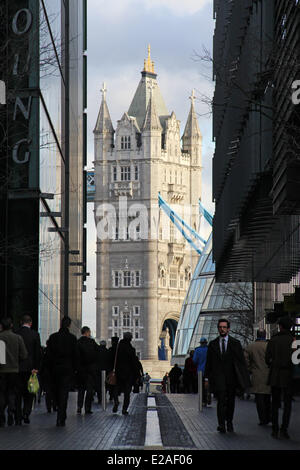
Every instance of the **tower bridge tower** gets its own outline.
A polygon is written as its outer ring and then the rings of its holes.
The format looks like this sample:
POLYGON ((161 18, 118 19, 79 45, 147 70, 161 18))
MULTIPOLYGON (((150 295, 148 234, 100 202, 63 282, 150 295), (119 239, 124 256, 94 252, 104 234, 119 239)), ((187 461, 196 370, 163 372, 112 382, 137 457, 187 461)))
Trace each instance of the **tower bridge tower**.
POLYGON ((133 333, 133 345, 142 361, 147 364, 147 371, 157 374, 158 350, 162 329, 168 325, 168 320, 178 321, 182 305, 191 276, 199 257, 183 238, 164 213, 158 213, 158 192, 193 228, 198 229, 198 200, 201 196, 201 151, 202 139, 195 110, 195 96, 192 92, 190 109, 181 144, 180 124, 174 112, 169 113, 165 104, 158 84, 149 46, 148 53, 137 89, 128 109, 117 123, 115 131, 110 117, 106 96, 106 85, 102 89, 102 100, 94 132, 95 168, 95 221, 97 229, 97 282, 96 291, 97 313, 97 338, 109 340, 112 335, 122 337, 125 330, 133 333))

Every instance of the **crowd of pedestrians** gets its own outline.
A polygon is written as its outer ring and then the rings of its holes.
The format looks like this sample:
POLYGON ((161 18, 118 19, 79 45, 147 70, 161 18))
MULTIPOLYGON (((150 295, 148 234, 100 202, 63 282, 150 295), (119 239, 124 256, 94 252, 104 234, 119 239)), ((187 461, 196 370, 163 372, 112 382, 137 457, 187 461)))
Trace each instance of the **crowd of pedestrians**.
MULTIPOLYGON (((131 342, 132 334, 126 331, 120 341, 118 337, 111 337, 111 347, 107 349, 105 341, 101 341, 99 346, 91 336, 91 329, 85 325, 81 330, 81 336, 78 340, 70 331, 71 319, 67 317, 62 318, 60 331, 50 335, 45 348, 41 348, 40 336, 32 327, 32 318, 28 315, 24 315, 19 329, 13 331, 12 319, 4 318, 0 321, 0 343, 5 345, 5 357, 0 356, 0 426, 30 424, 30 416, 35 395, 31 393, 28 384, 32 376, 37 375, 40 386, 38 400, 44 392, 47 411, 57 413, 56 426, 65 426, 69 391, 77 389, 77 413, 92 414, 92 403, 96 399, 101 403, 103 390, 109 393, 109 398, 113 403, 112 412, 117 413, 120 403, 120 396, 123 392, 122 414, 127 416, 131 392, 138 393, 145 385, 145 392, 149 395, 151 378, 147 372, 144 374, 142 365, 131 342), (101 383, 102 377, 101 371, 105 371, 105 384, 101 383)), ((256 340, 243 350, 240 342, 230 335, 230 322, 226 319, 219 319, 218 324, 218 336, 209 343, 205 337, 200 338, 200 345, 186 358, 183 370, 177 364, 163 377, 161 385, 162 393, 197 393, 198 383, 198 372, 202 372, 202 392, 203 405, 210 407, 212 393, 217 401, 218 432, 223 433, 234 431, 233 422, 236 396, 242 396, 246 390, 248 394, 254 394, 259 423, 262 426, 272 423, 272 437, 289 438, 288 429, 292 409, 293 391, 293 366, 292 359, 294 338, 291 332, 292 321, 286 316, 279 320, 279 332, 266 341, 266 331, 258 330, 256 340), (283 413, 281 426, 279 426, 279 410, 283 399, 283 413)))
MULTIPOLYGON (((117 412, 119 405, 119 397, 123 392, 124 396, 122 408, 122 414, 127 416, 131 391, 138 393, 144 382, 144 375, 142 366, 131 343, 132 337, 131 332, 126 332, 121 340, 117 337, 112 337, 112 346, 107 350, 105 341, 101 341, 99 346, 91 336, 91 329, 85 325, 81 330, 81 336, 78 340, 70 331, 71 321, 70 317, 63 317, 59 331, 51 335, 47 341, 46 348, 42 348, 39 334, 32 329, 32 318, 26 314, 22 319, 22 326, 14 332, 11 318, 0 319, 0 340, 5 346, 5 359, 0 362, 0 426, 30 424, 30 416, 35 395, 29 391, 28 383, 31 376, 36 374, 39 382, 39 402, 43 391, 45 398, 45 402, 48 413, 57 412, 56 426, 65 426, 67 415, 67 405, 70 390, 78 389, 77 402, 77 413, 93 414, 92 405, 95 398, 101 403, 103 389, 109 393, 109 399, 114 402, 113 413, 117 412), (102 371, 107 375, 114 370, 116 377, 116 384, 101 383, 102 371)), ((150 377, 147 373, 146 383, 150 381, 150 377)))

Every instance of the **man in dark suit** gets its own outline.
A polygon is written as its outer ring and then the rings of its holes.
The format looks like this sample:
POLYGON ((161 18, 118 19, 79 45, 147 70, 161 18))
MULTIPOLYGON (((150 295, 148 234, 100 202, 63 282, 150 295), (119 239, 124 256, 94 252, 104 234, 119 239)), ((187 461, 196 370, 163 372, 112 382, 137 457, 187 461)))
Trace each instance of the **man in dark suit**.
POLYGON ((221 433, 226 433, 225 422, 226 420, 228 432, 233 432, 233 419, 235 403, 236 388, 245 389, 251 385, 241 345, 239 341, 229 336, 230 324, 227 319, 220 319, 218 322, 219 337, 209 343, 207 354, 207 358, 204 376, 209 380, 210 390, 217 396, 217 406, 218 426, 217 430, 221 433))
POLYGON ((42 390, 45 392, 45 402, 48 413, 51 413, 53 409, 53 411, 57 411, 57 407, 55 402, 55 398, 53 388, 53 382, 51 372, 47 366, 47 357, 48 343, 48 339, 46 342, 46 347, 43 352, 42 356, 41 365, 39 373, 39 376, 41 383, 42 390))
POLYGON ((125 332, 122 339, 119 343, 117 350, 116 371, 117 382, 117 386, 114 391, 114 403, 113 412, 117 412, 118 408, 118 392, 124 392, 124 398, 122 412, 123 415, 129 415, 127 410, 130 402, 130 395, 132 387, 138 374, 138 370, 137 365, 135 348, 131 345, 132 335, 130 332, 125 332))
POLYGON ((41 347, 40 336, 38 332, 32 330, 32 318, 28 315, 24 315, 22 318, 22 326, 15 332, 22 337, 28 352, 27 358, 20 363, 19 369, 16 406, 16 416, 15 418, 16 424, 21 425, 23 418, 24 423, 29 424, 30 422, 29 418, 32 408, 34 395, 28 391, 28 381, 32 373, 38 373, 40 367, 41 357, 41 347), (21 406, 23 401, 23 407, 21 406))
POLYGON ((96 344, 95 340, 91 338, 91 329, 85 325, 81 330, 82 337, 78 340, 79 360, 79 365, 78 370, 79 382, 77 406, 77 413, 80 414, 84 403, 85 410, 85 414, 92 414, 91 410, 93 395, 96 383, 98 368, 98 350, 99 346, 96 344))
POLYGON ((75 373, 78 369, 79 356, 78 351, 77 339, 69 330, 71 323, 71 319, 68 317, 63 317, 60 330, 49 337, 45 360, 46 364, 50 371, 53 384, 53 389, 57 406, 57 426, 65 426, 66 415, 68 396, 75 373))

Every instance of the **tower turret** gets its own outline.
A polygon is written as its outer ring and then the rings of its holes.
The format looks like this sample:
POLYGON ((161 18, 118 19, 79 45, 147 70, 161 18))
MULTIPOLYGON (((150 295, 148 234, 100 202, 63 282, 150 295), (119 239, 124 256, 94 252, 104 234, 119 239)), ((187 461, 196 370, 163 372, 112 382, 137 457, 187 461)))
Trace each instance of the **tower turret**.
POLYGON ((106 100, 106 94, 107 90, 104 82, 101 90, 102 94, 102 100, 96 123, 95 128, 93 132, 94 133, 95 149, 95 160, 103 160, 105 152, 109 152, 113 149, 114 130, 111 119, 106 100))
POLYGON ((184 133, 182 137, 183 145, 183 150, 188 152, 191 156, 194 164, 200 164, 202 136, 199 128, 197 116, 195 110, 194 102, 195 100, 195 93, 192 89, 192 94, 190 98, 191 102, 190 112, 189 113, 185 128, 184 133))
POLYGON ((142 132, 142 138, 144 153, 144 157, 160 157, 161 153, 161 137, 163 129, 158 115, 156 109, 155 103, 153 97, 153 92, 154 84, 149 84, 150 92, 150 97, 147 108, 142 132))

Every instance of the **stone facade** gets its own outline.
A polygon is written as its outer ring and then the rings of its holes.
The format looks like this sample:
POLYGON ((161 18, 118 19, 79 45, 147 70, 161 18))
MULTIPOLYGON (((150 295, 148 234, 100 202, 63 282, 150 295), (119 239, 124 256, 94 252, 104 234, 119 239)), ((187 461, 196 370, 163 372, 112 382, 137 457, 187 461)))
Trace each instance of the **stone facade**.
POLYGON ((94 132, 95 146, 95 221, 97 229, 97 286, 96 290, 97 312, 97 338, 109 340, 112 335, 122 337, 125 330, 133 333, 133 344, 140 358, 155 363, 158 358, 158 348, 164 323, 168 319, 178 320, 191 275, 198 259, 198 254, 193 250, 163 211, 158 209, 158 196, 159 192, 166 202, 194 228, 198 229, 199 217, 198 200, 201 196, 201 136, 194 107, 194 94, 191 98, 191 106, 183 137, 183 148, 180 141, 180 123, 173 112, 169 115, 160 92, 149 53, 137 90, 129 109, 117 123, 116 132, 112 124, 106 100, 106 91, 104 86, 102 101, 94 132), (123 219, 124 212, 129 215, 123 219))

